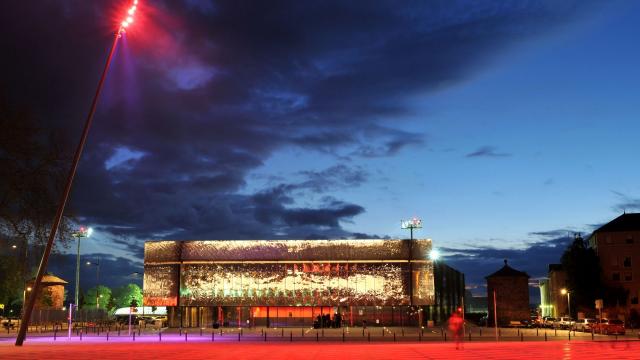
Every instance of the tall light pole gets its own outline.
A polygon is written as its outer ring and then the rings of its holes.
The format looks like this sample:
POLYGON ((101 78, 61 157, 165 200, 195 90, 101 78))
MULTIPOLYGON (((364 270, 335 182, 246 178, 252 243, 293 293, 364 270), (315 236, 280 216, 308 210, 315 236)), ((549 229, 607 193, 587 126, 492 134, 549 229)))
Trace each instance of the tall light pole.
POLYGON ((22 346, 25 339, 31 315, 35 303, 36 295, 40 289, 43 276, 44 276, 57 231, 61 221, 77 169, 88 135, 101 91, 113 57, 118 41, 129 25, 134 21, 133 17, 137 8, 138 0, 133 0, 132 6, 128 10, 123 21, 119 25, 117 30, 114 34, 114 39, 107 57, 106 63, 100 79, 85 122, 81 137, 75 152, 71 167, 68 174, 67 179, 52 225, 34 284, 33 290, 28 299, 15 344, 17 346, 22 346))
POLYGON ((96 309, 100 308, 99 307, 99 296, 100 298, 99 291, 99 280, 100 264, 100 260, 96 261, 98 262, 93 262, 93 263, 89 261, 86 262, 86 265, 91 266, 96 266, 96 309))
POLYGON ((73 306, 77 309, 79 305, 80 271, 80 238, 86 238, 90 237, 93 231, 91 227, 86 228, 84 227, 80 227, 79 230, 72 233, 72 237, 77 238, 77 254, 76 263, 75 286, 75 298, 73 306))
POLYGON ((409 256, 409 294, 410 306, 413 307, 413 282, 414 277, 413 272, 413 233, 414 229, 422 229, 422 220, 415 217, 410 220, 401 220, 401 229, 410 229, 409 256))

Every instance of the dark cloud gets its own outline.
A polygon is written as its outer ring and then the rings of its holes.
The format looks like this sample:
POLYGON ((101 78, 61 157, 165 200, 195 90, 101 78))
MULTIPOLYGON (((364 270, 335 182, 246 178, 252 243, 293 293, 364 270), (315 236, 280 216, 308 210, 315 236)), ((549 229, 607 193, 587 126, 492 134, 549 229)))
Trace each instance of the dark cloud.
POLYGON ((506 153, 498 152, 495 147, 491 146, 484 146, 479 148, 473 152, 467 154, 466 157, 470 158, 481 157, 508 157, 512 155, 510 153, 506 153))
POLYGON ((618 199, 617 203, 613 206, 613 210, 617 212, 640 212, 640 198, 635 198, 626 194, 616 191, 612 191, 618 199))
MULTIPOLYGON (((465 281, 473 290, 476 295, 486 295, 485 277, 498 270, 504 265, 504 260, 508 259, 508 264, 518 270, 527 272, 533 279, 547 276, 548 264, 559 262, 562 254, 573 239, 565 230, 558 230, 534 232, 530 235, 539 236, 541 240, 533 243, 526 243, 523 247, 515 249, 503 249, 490 246, 478 246, 463 248, 439 248, 444 254, 445 262, 465 273, 465 281)), ((531 292, 534 296, 539 298, 539 293, 531 292)))
MULTIPOLYGON (((141 3, 138 17, 120 44, 103 92, 73 192, 69 211, 113 236, 110 241, 139 253, 141 238, 236 238, 331 237, 350 236, 341 226, 366 210, 346 199, 326 199, 307 204, 298 201, 315 193, 358 186, 369 180, 367 172, 344 163, 350 160, 394 155, 410 146, 422 146, 426 135, 407 130, 403 120, 414 117, 407 101, 468 78, 511 45, 542 34, 587 12, 583 2, 541 3, 463 2, 438 3, 381 1, 364 3, 338 1, 316 2, 284 1, 275 2, 207 1, 190 0, 141 3), (326 169, 294 174, 299 177, 246 193, 247 178, 277 151, 290 148, 334 154, 340 164, 326 169)), ((31 106, 44 125, 64 130, 71 140, 78 138, 121 8, 108 1, 61 2, 13 2, 0 3, 0 26, 5 35, 0 42, 6 56, 0 57, 0 83, 9 85, 12 101, 31 106)), ((469 156, 502 156, 488 146, 469 156)))
MULTIPOLYGON (((141 262, 136 262, 126 258, 114 256, 110 254, 99 253, 81 254, 80 283, 80 288, 83 291, 95 286, 98 281, 103 285, 113 288, 130 283, 136 283, 142 286, 142 277, 134 273, 141 274, 143 270, 141 262), (97 267, 86 265, 87 261, 100 264, 99 273, 99 279, 96 273, 97 267)), ((49 261, 49 265, 47 271, 58 276, 67 281, 68 300, 72 299, 74 292, 76 265, 76 254, 61 254, 57 253, 52 255, 49 261)))

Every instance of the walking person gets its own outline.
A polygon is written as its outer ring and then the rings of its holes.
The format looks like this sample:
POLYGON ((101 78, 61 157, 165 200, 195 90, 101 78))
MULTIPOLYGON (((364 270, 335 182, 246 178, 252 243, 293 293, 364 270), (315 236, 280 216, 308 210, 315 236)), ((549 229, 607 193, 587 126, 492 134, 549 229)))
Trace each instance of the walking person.
POLYGON ((455 343, 456 349, 463 347, 462 343, 463 337, 463 325, 464 327, 463 319, 460 313, 456 310, 449 319, 449 329, 451 332, 455 343))

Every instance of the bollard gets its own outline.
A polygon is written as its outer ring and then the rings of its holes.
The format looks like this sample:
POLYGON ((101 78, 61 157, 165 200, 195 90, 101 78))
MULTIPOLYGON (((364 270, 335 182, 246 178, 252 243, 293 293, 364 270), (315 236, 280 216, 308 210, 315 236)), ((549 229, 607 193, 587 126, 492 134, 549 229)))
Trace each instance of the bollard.
POLYGON ((396 342, 396 334, 394 331, 393 335, 393 339, 395 339, 392 341, 396 342))
POLYGON ((304 328, 301 328, 301 337, 304 337, 304 328))
MULTIPOLYGON (((220 330, 220 336, 222 336, 223 332, 221 327, 220 330)), ((265 333, 266 335, 266 332, 265 333)))
POLYGON ((521 342, 523 342, 523 335, 525 334, 521 333, 520 335, 521 339, 521 342))
POLYGON ((402 328, 401 333, 402 333, 402 337, 406 336, 405 335, 404 330, 404 328, 402 328))
POLYGON ((322 328, 321 333, 322 333, 322 337, 324 337, 324 328, 322 328))
POLYGON ((179 331, 179 336, 182 336, 182 329, 180 326, 179 331))
MULTIPOLYGON (((594 339, 594 332, 592 328, 591 337, 593 341, 594 339)), ((640 338, 640 335, 639 336, 640 338)))
POLYGON ((557 328, 554 328, 554 336, 557 336, 557 328))
POLYGON ((82 339, 83 333, 81 330, 79 334, 80 338, 80 342, 82 339))
POLYGON ((517 328, 517 336, 520 336, 520 330, 521 329, 517 328))
POLYGON ((367 333, 368 341, 369 343, 371 340, 370 336, 370 332, 367 333))
POLYGON ((243 330, 241 327, 240 331, 240 335, 244 336, 243 335, 243 330))
POLYGON ((185 342, 189 341, 188 340, 188 332, 189 331, 185 330, 185 342))
POLYGON ((345 334, 343 330, 342 337, 342 341, 345 342, 345 334))
POLYGON ((109 331, 107 331, 106 338, 107 341, 109 341, 109 331))
POLYGON ((365 330, 363 326, 362 333, 363 338, 365 335, 365 330))
POLYGON ((536 329, 536 336, 538 336, 538 332, 539 330, 537 327, 536 329))
POLYGON ((159 342, 163 341, 162 340, 162 332, 160 332, 158 333, 159 337, 159 342))
POLYGON ((57 328, 54 328, 54 342, 56 340, 57 336, 57 328))
POLYGON ((468 340, 471 341, 471 329, 468 334, 468 340))
POLYGON ((240 342, 241 337, 241 333, 238 333, 238 342, 240 342))
POLYGON ((141 329, 142 328, 138 327, 138 334, 140 337, 141 333, 141 329))
POLYGON ((120 327, 118 327, 118 336, 120 336, 120 327))
POLYGON ((385 333, 384 334, 384 329, 385 328, 381 329, 382 336, 384 337, 385 333))
POLYGON ((200 329, 200 334, 201 338, 203 334, 203 330, 201 327, 200 329))
POLYGON ((214 330, 213 332, 212 330, 211 337, 211 341, 214 342, 215 334, 214 330))
POLYGON ((544 337, 544 341, 547 341, 547 334, 545 330, 544 337))
POLYGON ((282 328, 281 331, 281 337, 284 337, 284 328, 282 328))
POLYGON ((568 335, 568 340, 571 341, 571 333, 569 330, 568 335))
POLYGON ((498 336, 501 337, 501 328, 499 328, 498 331, 498 336))
POLYGON ((319 339, 319 334, 320 333, 316 332, 316 340, 318 343, 319 339))
POLYGON ((290 342, 292 342, 292 331, 290 331, 290 342))
POLYGON ((133 341, 135 341, 136 335, 135 331, 132 333, 133 337, 133 341))

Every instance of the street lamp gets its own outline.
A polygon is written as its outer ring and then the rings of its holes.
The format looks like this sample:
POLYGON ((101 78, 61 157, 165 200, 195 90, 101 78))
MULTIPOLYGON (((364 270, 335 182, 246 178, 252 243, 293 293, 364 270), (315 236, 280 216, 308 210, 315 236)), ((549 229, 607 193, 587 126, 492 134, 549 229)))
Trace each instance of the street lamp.
POLYGON ((31 292, 32 291, 32 287, 28 286, 23 290, 23 302, 22 306, 23 314, 25 309, 26 294, 27 292, 31 292))
POLYGON ((569 317, 571 317, 570 296, 570 291, 565 288, 561 289, 561 295, 567 295, 568 312, 569 317))
POLYGON ((100 261, 98 260, 99 261, 93 263, 89 261, 86 262, 86 265, 91 266, 96 266, 96 309, 100 308, 99 307, 99 298, 102 297, 99 293, 99 277, 100 265, 100 261))
MULTIPOLYGON (((120 24, 114 34, 114 39, 95 93, 84 126, 80 140, 76 148, 71 166, 68 174, 67 179, 52 225, 34 283, 34 293, 38 292, 46 269, 57 231, 63 216, 66 204, 68 200, 73 182, 77 169, 88 135, 96 109, 97 103, 117 45, 119 40, 127 27, 133 22, 135 13, 138 5, 138 0, 133 0, 132 5, 128 10, 123 21, 120 24)), ((22 346, 25 339, 31 315, 35 302, 35 296, 31 295, 24 312, 15 344, 17 346, 22 346)), ((78 300, 76 297, 76 304, 78 300)))

